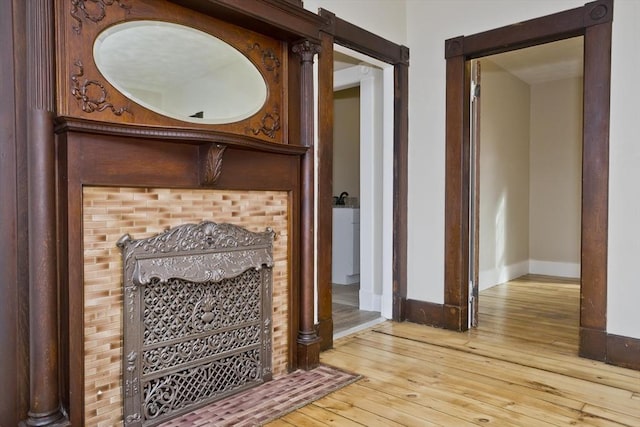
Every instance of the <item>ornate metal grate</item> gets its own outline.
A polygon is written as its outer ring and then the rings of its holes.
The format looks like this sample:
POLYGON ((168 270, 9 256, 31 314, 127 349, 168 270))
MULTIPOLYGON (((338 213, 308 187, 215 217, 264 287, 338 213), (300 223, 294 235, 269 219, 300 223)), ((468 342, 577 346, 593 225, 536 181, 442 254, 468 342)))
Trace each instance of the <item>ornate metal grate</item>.
POLYGON ((127 234, 117 242, 123 253, 124 277, 124 355, 123 360, 124 426, 152 426, 212 402, 271 379, 271 278, 273 232, 253 233, 233 225, 205 222, 198 224, 185 224, 148 239, 134 240, 127 234))

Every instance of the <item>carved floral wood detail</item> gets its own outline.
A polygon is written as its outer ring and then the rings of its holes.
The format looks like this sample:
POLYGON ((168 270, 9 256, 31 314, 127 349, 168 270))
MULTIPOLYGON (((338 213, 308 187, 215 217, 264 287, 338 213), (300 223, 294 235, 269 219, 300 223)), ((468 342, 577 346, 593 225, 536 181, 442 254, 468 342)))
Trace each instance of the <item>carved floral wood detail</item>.
POLYGON ((132 6, 120 0, 71 0, 71 7, 70 14, 77 23, 76 25, 73 25, 73 30, 77 35, 81 32, 83 25, 83 19, 85 19, 95 23, 102 21, 106 16, 106 7, 115 4, 128 11, 132 6))
POLYGON ((206 186, 210 186, 214 185, 222 173, 223 155, 226 149, 226 146, 221 144, 211 144, 207 151, 206 158, 203 163, 202 176, 202 185, 206 186))
POLYGON ((112 111, 114 115, 119 116, 128 111, 127 107, 122 107, 118 109, 112 104, 106 101, 107 97, 107 91, 104 85, 96 80, 84 79, 81 83, 79 78, 84 76, 84 67, 82 61, 78 60, 73 64, 78 68, 78 72, 71 74, 72 88, 71 92, 75 99, 81 102, 82 111, 90 113, 95 112, 101 112, 108 109, 112 111))
POLYGON ((262 133, 270 138, 275 138, 276 132, 280 130, 280 118, 278 113, 274 112, 275 113, 266 113, 261 119, 259 128, 248 128, 247 130, 251 131, 255 135, 262 133))
POLYGON ((280 77, 279 76, 279 70, 281 65, 280 60, 273 50, 270 48, 263 49, 259 43, 254 43, 253 45, 249 46, 249 50, 256 50, 260 52, 262 56, 262 62, 266 70, 273 72, 276 78, 280 77))

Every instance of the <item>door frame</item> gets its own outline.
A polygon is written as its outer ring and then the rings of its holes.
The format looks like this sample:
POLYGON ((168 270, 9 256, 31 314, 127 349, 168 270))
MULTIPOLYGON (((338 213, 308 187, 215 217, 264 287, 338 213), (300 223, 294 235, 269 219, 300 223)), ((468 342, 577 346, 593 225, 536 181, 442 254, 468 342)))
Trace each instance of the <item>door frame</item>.
MULTIPOLYGON (((387 249, 391 241, 391 228, 383 231, 383 224, 391 214, 391 187, 384 184, 392 182, 392 165, 384 165, 382 160, 387 147, 393 145, 392 137, 387 137, 381 122, 393 122, 393 109, 383 105, 384 93, 388 91, 393 94, 393 66, 379 61, 339 45, 334 47, 334 52, 340 52, 362 61, 367 61, 368 65, 362 64, 334 72, 334 92, 359 86, 359 95, 358 99, 360 118, 358 125, 360 136, 358 155, 360 166, 359 180, 360 184, 359 201, 360 210, 359 237, 357 241, 359 249, 359 275, 360 279, 359 310, 380 312, 383 317, 391 318, 391 300, 385 305, 387 296, 391 296, 390 288, 385 294, 382 284, 383 282, 391 287, 391 248, 387 249), (385 74, 391 74, 390 82, 385 78, 385 74), (383 310, 383 306, 388 306, 389 310, 383 310), (383 291, 377 294, 377 288, 383 291)), ((333 195, 338 194, 342 189, 334 188, 333 195)))
POLYGON ((583 137, 581 227, 581 286, 579 355, 598 360, 606 360, 607 350, 606 320, 607 300, 608 188, 611 58, 611 45, 613 10, 613 0, 600 0, 569 10, 469 36, 456 37, 445 41, 446 77, 446 157, 445 200, 445 262, 444 325, 447 329, 466 330, 468 326, 469 246, 469 143, 470 116, 469 109, 470 75, 469 60, 481 57, 577 36, 584 36, 584 70, 583 137))
POLYGON ((393 221, 392 268, 393 292, 392 315, 394 320, 404 320, 403 305, 406 294, 407 260, 407 202, 408 180, 407 170, 408 160, 408 82, 409 48, 396 44, 337 17, 334 13, 320 8, 317 14, 326 19, 327 24, 320 34, 321 48, 318 58, 318 136, 317 159, 317 272, 318 334, 321 339, 321 351, 333 347, 332 293, 331 285, 332 228, 333 156, 333 47, 335 43, 394 66, 393 182, 393 221))

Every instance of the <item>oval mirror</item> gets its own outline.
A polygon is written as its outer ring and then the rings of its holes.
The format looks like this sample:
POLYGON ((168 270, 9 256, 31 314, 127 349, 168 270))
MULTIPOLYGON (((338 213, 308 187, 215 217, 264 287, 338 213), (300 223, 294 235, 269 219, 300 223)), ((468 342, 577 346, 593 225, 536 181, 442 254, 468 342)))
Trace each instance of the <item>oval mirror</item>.
POLYGON ((131 21, 113 26, 100 33, 96 39, 93 51, 95 63, 100 71, 111 84, 126 96, 154 112, 177 119, 194 123, 216 124, 231 123, 247 118, 259 111, 266 101, 267 87, 262 75, 246 56, 225 42, 211 35, 195 29, 173 23, 153 21, 131 21))

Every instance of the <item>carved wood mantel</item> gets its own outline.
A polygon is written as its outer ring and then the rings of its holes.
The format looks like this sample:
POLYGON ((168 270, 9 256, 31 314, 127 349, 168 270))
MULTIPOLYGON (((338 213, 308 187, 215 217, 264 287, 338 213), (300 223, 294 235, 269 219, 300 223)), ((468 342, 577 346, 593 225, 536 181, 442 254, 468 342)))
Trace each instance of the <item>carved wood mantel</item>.
POLYGON ((303 9, 297 1, 265 0, 238 5, 225 0, 207 1, 123 0, 34 0, 26 3, 27 18, 29 158, 29 275, 30 371, 29 412, 22 425, 35 426, 83 425, 82 373, 76 368, 83 365, 82 304, 82 269, 81 202, 83 185, 186 188, 287 191, 290 198, 290 329, 289 369, 316 367, 319 351, 313 323, 313 127, 311 62, 297 58, 291 47, 301 39, 315 47, 325 20, 303 9), (225 40, 253 62, 267 83, 268 98, 257 114, 234 123, 214 125, 188 123, 160 115, 127 98, 102 77, 93 60, 93 40, 102 29, 119 22, 144 19, 163 20, 194 27, 225 40), (125 170, 124 163, 136 165, 125 170))

